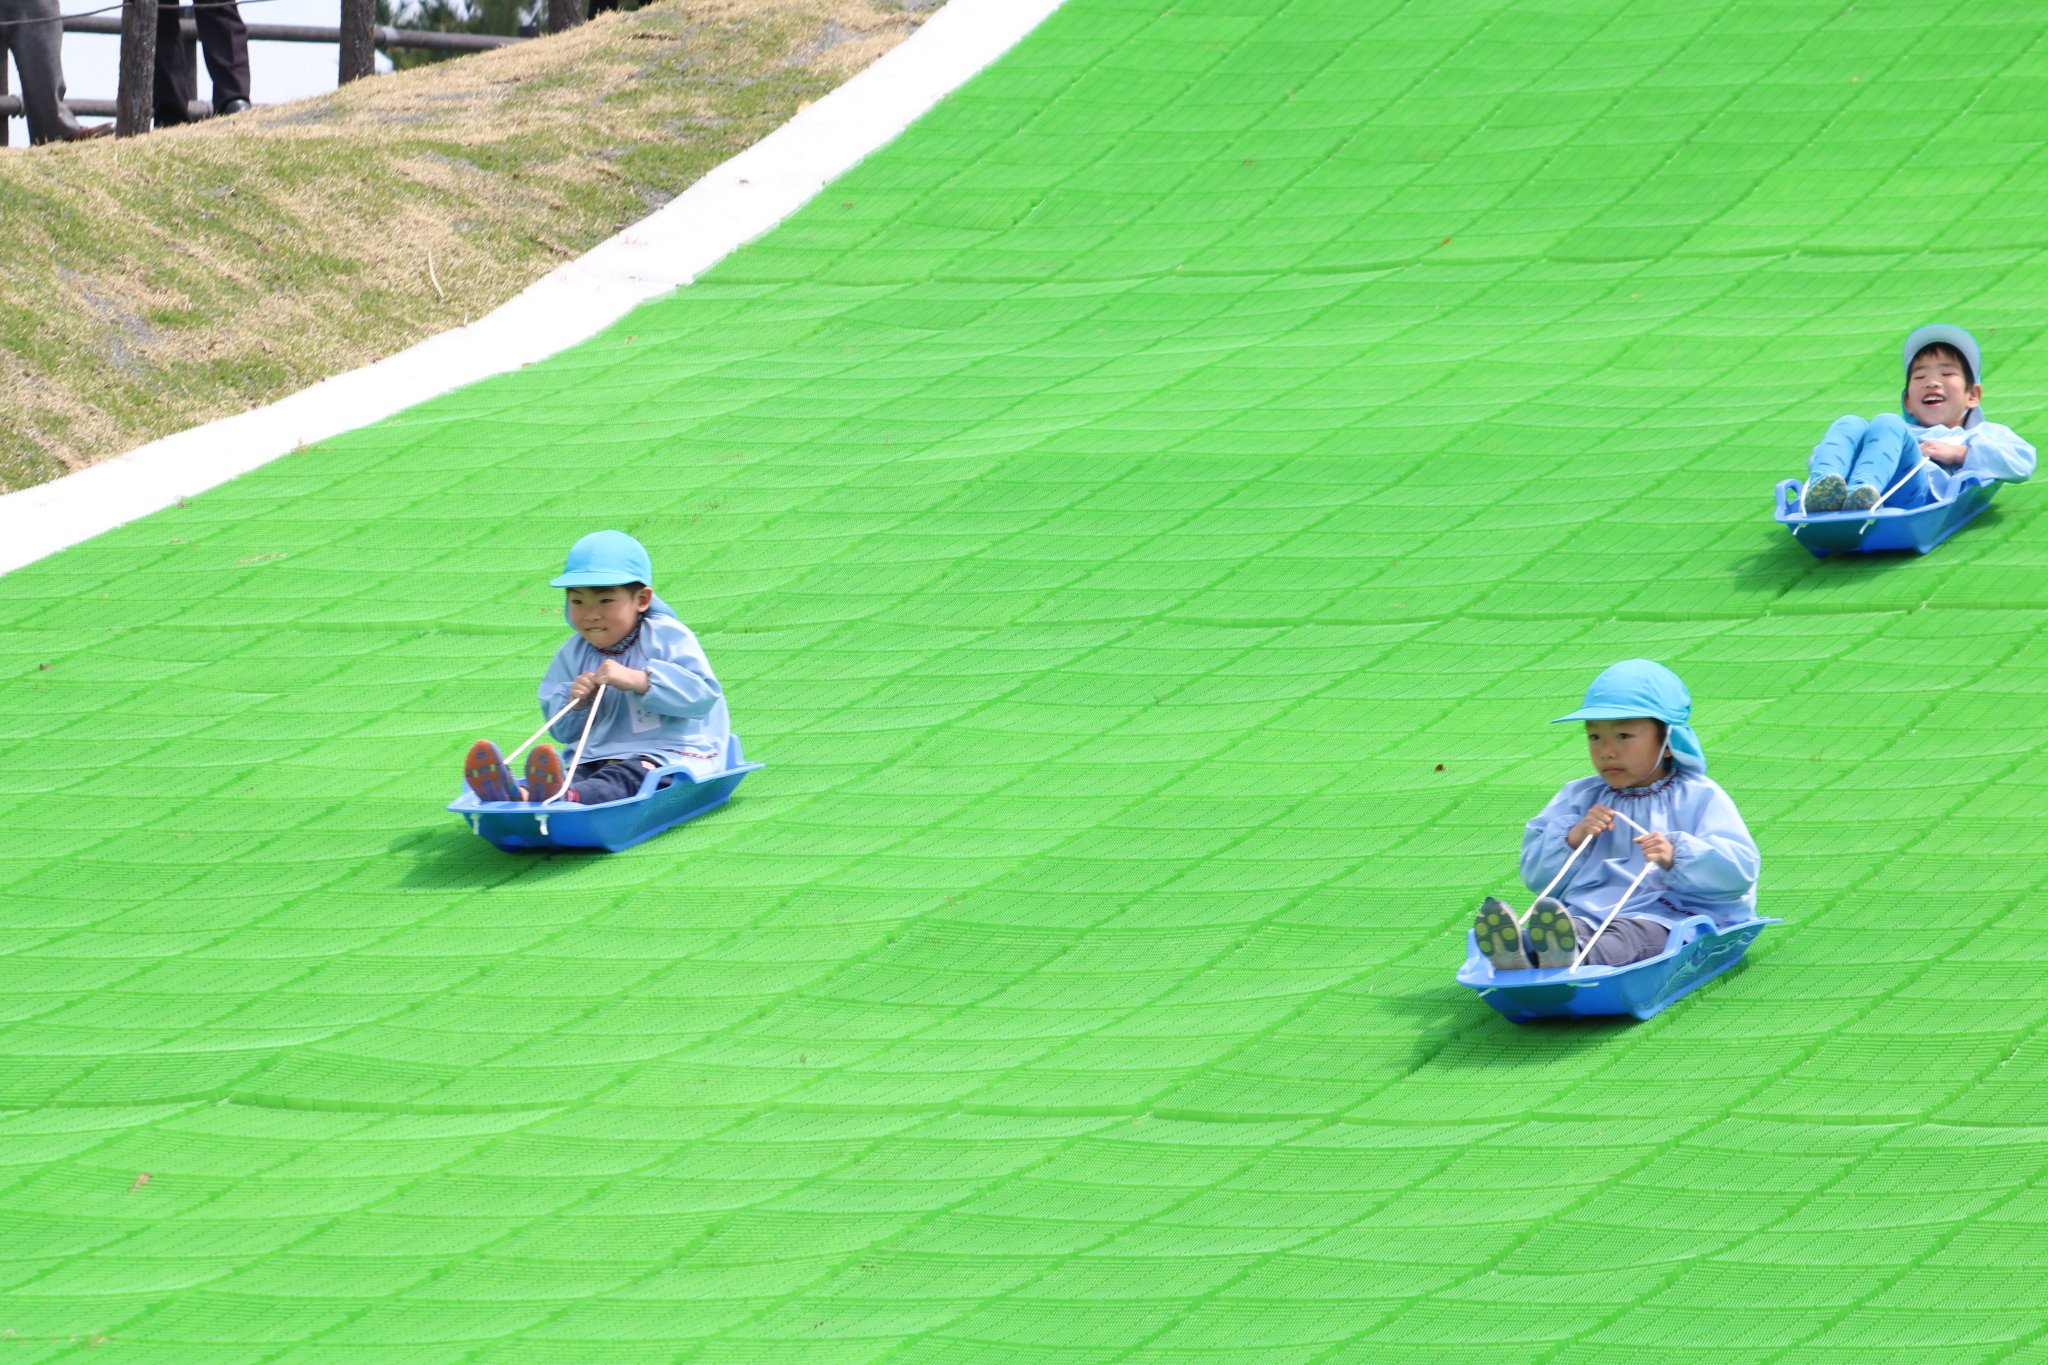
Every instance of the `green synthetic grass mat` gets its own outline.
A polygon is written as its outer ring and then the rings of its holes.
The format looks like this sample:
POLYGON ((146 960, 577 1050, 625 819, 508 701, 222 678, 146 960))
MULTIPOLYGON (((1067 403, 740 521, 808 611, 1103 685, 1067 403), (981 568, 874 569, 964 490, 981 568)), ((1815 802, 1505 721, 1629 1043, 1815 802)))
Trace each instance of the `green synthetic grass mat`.
POLYGON ((2048 529, 2030 487, 1926 560, 1813 561, 1767 520, 1770 492, 1834 415, 1891 405, 1903 332, 1935 317, 1972 326, 1987 347, 1987 411, 2038 437, 2046 422, 2048 38, 2014 5, 1074 0, 1019 49, 767 239, 587 346, 312 450, 0 581, 0 1356, 29 1361, 105 1346, 205 1360, 2048 1361, 2048 992, 2039 952, 2048 804, 2048 529), (1705 745, 1763 848, 1765 912, 1785 916, 1740 970, 1647 1025, 1515 1029, 1452 983, 1476 897, 1512 885, 1520 826, 1585 760, 1561 715, 1599 666, 1635 654, 1666 660, 1691 683, 1705 745), (470 738, 523 736, 559 622, 546 579, 575 535, 608 524, 635 530, 722 674, 758 773, 724 812, 615 857, 500 856, 442 812, 470 738))

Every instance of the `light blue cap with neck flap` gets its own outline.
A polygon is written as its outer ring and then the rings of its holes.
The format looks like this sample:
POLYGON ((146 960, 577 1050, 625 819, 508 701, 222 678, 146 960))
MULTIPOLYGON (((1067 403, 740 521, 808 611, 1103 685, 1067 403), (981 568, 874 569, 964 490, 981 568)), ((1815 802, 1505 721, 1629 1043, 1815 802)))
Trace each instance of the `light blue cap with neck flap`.
POLYGON ((1552 723, 1603 719, 1652 718, 1666 723, 1667 743, 1674 763, 1681 768, 1704 776, 1708 765, 1697 735, 1690 724, 1691 702, 1689 692, 1675 672, 1651 660, 1633 659, 1617 663, 1600 673, 1586 690, 1582 707, 1552 723))

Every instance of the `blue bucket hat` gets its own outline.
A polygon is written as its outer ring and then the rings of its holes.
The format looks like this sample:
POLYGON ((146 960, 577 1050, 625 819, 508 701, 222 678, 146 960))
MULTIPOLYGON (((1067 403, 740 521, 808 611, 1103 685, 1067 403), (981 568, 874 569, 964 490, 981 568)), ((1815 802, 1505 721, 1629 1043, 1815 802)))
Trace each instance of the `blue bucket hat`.
POLYGON ((561 588, 585 586, 616 586, 635 582, 652 586, 651 560, 645 548, 633 537, 617 530, 604 530, 584 536, 568 552, 563 573, 550 581, 550 586, 561 588))
POLYGON ((1599 674, 1585 692, 1582 708, 1552 723, 1601 719, 1654 718, 1667 724, 1667 743, 1675 765, 1704 776, 1708 765, 1697 735, 1690 724, 1691 701, 1687 688, 1673 671, 1650 660, 1634 659, 1615 664, 1599 674))

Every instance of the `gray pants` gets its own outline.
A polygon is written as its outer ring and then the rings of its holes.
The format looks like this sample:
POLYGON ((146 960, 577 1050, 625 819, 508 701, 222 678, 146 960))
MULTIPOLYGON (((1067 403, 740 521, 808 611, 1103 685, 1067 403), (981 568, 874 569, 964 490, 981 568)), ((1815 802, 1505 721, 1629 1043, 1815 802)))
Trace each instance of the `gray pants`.
MULTIPOLYGON (((1657 920, 1618 915, 1601 934, 1586 959, 1588 964, 1614 966, 1639 962, 1655 956, 1663 951, 1669 936, 1668 928, 1657 920)), ((1600 920, 1571 913, 1578 945, 1582 950, 1598 927, 1600 920)))
POLYGON ((21 86, 21 97, 32 144, 69 140, 77 136, 81 127, 64 101, 65 87, 61 64, 62 33, 58 0, 0 0, 0 37, 0 49, 11 50, 21 86), (23 20, 36 20, 44 22, 14 22, 23 20))

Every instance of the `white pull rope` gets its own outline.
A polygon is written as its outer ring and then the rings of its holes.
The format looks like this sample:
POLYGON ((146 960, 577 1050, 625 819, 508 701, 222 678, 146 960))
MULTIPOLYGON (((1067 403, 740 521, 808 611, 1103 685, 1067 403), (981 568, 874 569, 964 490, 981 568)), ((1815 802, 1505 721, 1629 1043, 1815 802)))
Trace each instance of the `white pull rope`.
POLYGON ((1572 850, 1565 863, 1538 895, 1528 911, 1514 918, 1519 929, 1535 908, 1535 904, 1549 895, 1567 874, 1581 853, 1595 840, 1590 836, 1580 842, 1579 846, 1572 850))
POLYGON ((553 725, 575 707, 576 703, 571 701, 547 720, 540 729, 530 736, 510 754, 505 756, 503 761, 508 765, 516 759, 551 730, 553 725))
MULTIPOLYGON (((1593 944, 1617 914, 1622 904, 1626 902, 1650 870, 1652 865, 1647 865, 1636 878, 1611 910, 1573 962, 1572 967, 1576 968, 1591 949, 1593 944)), ((1643 836, 1650 834, 1649 830, 1618 809, 1610 807, 1616 817, 1643 836)))
MULTIPOLYGON (((540 804, 545 806, 561 799, 570 788, 570 783, 577 768, 581 763, 584 750, 606 688, 604 684, 600 684, 591 696, 589 712, 571 760, 564 774, 564 779, 560 788, 540 804)), ((545 836, 544 825, 541 832, 545 836)))
POLYGON ((1870 510, 1874 512, 1891 496, 1898 491, 1924 468, 1935 461, 1923 454, 1918 464, 1896 483, 1879 497, 1870 510))
POLYGON ((1594 944, 1620 911, 1655 865, 1646 861, 1645 867, 1634 879, 1621 897, 1608 911, 1605 918, 1579 950, 1567 970, 1576 970, 1590 952, 1594 944))
MULTIPOLYGON (((1605 918, 1575 957, 1568 970, 1576 969, 1597 940, 1655 865, 1646 860, 1646 865, 1607 914, 1605 918)), ((1568 872, 1580 853, 1594 841, 1595 836, 1588 836, 1571 854, 1564 865, 1536 898, 1537 903, 1548 896, 1568 872)), ((1620 810, 1610 807, 1615 816, 1640 834, 1646 835, 1652 833, 1620 810)), ((1529 911, 1516 919, 1518 929, 1535 907, 1533 902, 1529 911)))
POLYGON ((1640 835, 1647 835, 1652 832, 1644 827, 1624 813, 1617 809, 1610 807, 1616 817, 1633 829, 1640 835))

